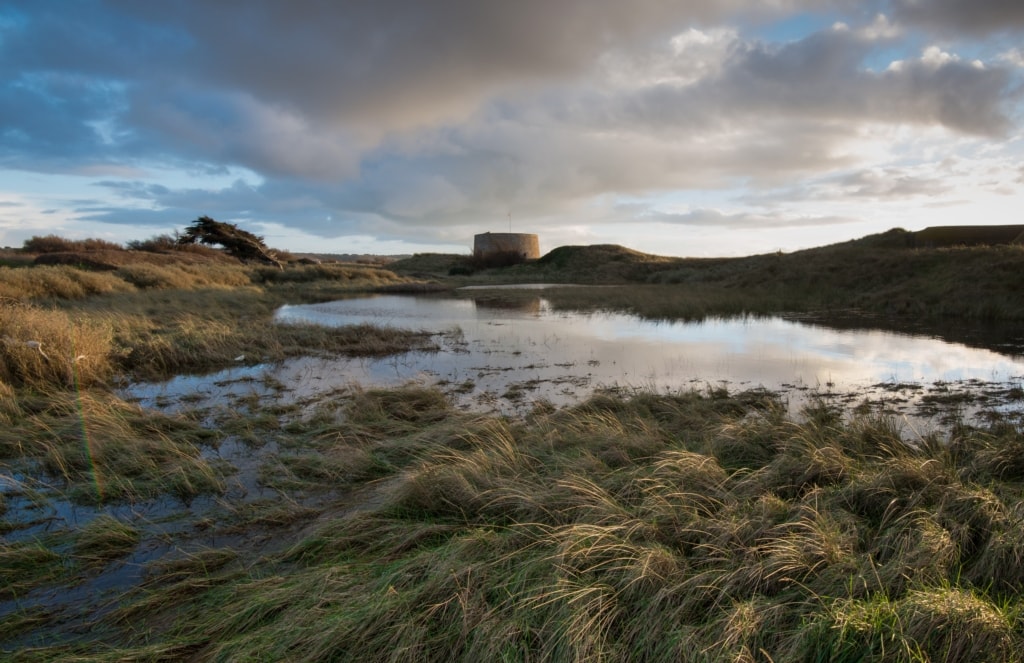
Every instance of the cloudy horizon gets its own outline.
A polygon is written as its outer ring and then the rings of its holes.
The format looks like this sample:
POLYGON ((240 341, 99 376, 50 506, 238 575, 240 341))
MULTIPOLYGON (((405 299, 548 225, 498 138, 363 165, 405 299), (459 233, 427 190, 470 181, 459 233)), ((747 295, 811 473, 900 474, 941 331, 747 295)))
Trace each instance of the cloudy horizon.
POLYGON ((246 0, 139 2, 128 0, 71 0, 40 3, 15 0, 0 8, 0 246, 47 234, 122 242, 174 232, 204 214, 263 235, 271 246, 298 252, 395 254, 422 251, 468 251, 474 233, 510 230, 540 234, 542 252, 566 244, 614 243, 661 255, 728 256, 825 245, 899 227, 1020 223, 1024 204, 1024 3, 1006 0, 727 0, 634 0, 528 0, 506 3, 461 0, 346 2, 246 0))

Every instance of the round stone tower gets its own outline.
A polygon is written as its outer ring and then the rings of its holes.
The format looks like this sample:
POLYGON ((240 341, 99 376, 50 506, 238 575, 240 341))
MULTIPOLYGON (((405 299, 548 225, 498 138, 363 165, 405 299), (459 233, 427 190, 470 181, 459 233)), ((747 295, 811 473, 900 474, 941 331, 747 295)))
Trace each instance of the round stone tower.
POLYGON ((474 256, 479 259, 502 255, 518 255, 524 260, 534 260, 540 257, 539 242, 537 234, 511 233, 488 233, 474 235, 474 256))

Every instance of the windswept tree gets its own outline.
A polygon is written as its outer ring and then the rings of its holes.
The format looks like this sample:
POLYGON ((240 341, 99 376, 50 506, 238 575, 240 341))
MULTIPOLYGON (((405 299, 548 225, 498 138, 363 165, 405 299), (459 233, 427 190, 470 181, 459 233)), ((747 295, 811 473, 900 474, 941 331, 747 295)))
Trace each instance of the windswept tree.
POLYGON ((182 245, 200 243, 204 245, 222 247, 226 253, 243 261, 253 260, 282 267, 274 251, 266 246, 263 238, 239 228, 234 224, 219 222, 207 216, 201 216, 185 228, 184 232, 178 236, 177 242, 182 245))

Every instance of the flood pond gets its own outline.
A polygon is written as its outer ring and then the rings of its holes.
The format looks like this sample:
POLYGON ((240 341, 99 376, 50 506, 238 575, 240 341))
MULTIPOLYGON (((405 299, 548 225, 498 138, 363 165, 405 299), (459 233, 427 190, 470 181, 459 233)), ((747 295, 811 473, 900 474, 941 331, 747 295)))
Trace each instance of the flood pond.
POLYGON ((131 395, 149 405, 171 407, 182 398, 221 399, 244 391, 269 395, 271 383, 298 401, 352 384, 369 387, 416 383, 441 386, 461 407, 510 413, 523 412, 543 401, 558 406, 576 403, 599 390, 626 391, 646 389, 660 392, 723 387, 731 391, 761 388, 784 394, 794 408, 802 407, 808 398, 826 395, 848 404, 899 412, 917 408, 917 415, 930 412, 928 404, 948 406, 970 390, 975 406, 979 401, 1004 410, 1018 408, 1024 378, 1024 345, 1003 342, 997 350, 946 340, 925 330, 914 333, 837 327, 777 317, 747 317, 685 322, 658 322, 616 312, 579 313, 555 310, 539 286, 536 296, 506 299, 492 291, 443 296, 379 295, 316 304, 283 306, 275 314, 280 324, 312 323, 330 326, 369 324, 432 332, 438 351, 414 352, 380 359, 298 358, 276 365, 242 367, 203 377, 184 376, 165 383, 133 386, 131 395))

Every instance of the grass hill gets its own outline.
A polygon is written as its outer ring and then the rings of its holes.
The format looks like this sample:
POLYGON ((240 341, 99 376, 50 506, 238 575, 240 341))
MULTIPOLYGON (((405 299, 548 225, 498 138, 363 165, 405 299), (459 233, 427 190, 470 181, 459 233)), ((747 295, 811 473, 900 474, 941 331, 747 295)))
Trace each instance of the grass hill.
POLYGON ((526 282, 617 285, 619 290, 577 295, 580 305, 626 308, 649 316, 694 317, 714 314, 857 311, 920 319, 959 318, 1024 321, 1024 244, 1019 242, 1024 226, 974 227, 932 227, 918 232, 896 229, 846 242, 789 253, 780 252, 735 258, 689 258, 652 255, 617 245, 562 246, 534 261, 506 267, 482 268, 468 255, 423 253, 381 265, 305 264, 296 259, 283 271, 244 264, 211 248, 198 246, 128 250, 106 242, 38 238, 38 252, 9 250, 0 253, 0 267, 11 270, 0 274, 0 297, 56 298, 121 291, 126 288, 235 287, 252 283, 349 281, 354 270, 373 269, 374 279, 406 288, 429 283, 434 288, 526 282), (629 287, 644 286, 642 294, 629 287), (31 273, 17 268, 31 266, 31 273))
MULTIPOLYGON (((846 242, 789 253, 780 252, 736 258, 686 258, 651 255, 617 245, 561 246, 535 261, 510 267, 472 271, 469 275, 453 278, 467 263, 468 257, 448 254, 423 254, 389 264, 389 269, 404 275, 462 284, 534 282, 615 285, 663 285, 656 297, 668 303, 662 308, 679 310, 679 298, 700 296, 699 313, 863 310, 887 315, 932 318, 961 317, 979 319, 1024 320, 1024 247, 1015 241, 1024 226, 990 228, 946 227, 913 232, 898 229, 846 242)), ((639 306, 636 293, 603 293, 599 296, 610 305, 639 306)))

